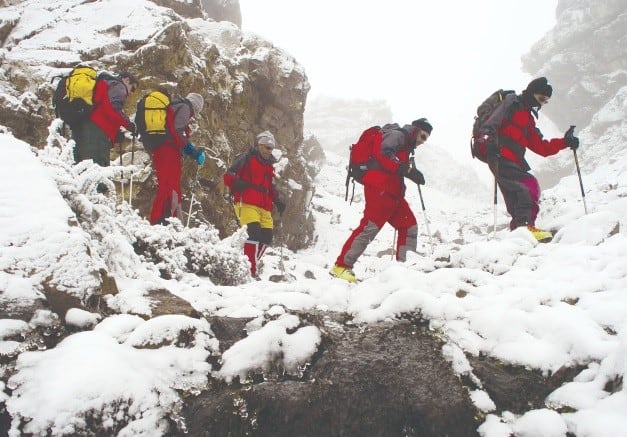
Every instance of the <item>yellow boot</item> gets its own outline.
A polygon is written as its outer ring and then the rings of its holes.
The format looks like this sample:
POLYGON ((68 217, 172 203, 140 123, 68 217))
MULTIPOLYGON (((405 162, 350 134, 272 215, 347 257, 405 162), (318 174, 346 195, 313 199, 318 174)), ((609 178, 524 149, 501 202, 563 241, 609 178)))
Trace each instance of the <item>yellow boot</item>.
POLYGON ((332 276, 348 281, 350 283, 354 283, 358 282, 352 269, 335 265, 329 272, 332 276))
POLYGON ((542 242, 548 242, 552 240, 553 236, 551 232, 534 227, 536 226, 531 225, 527 225, 528 230, 529 230, 536 239, 537 241, 542 242))

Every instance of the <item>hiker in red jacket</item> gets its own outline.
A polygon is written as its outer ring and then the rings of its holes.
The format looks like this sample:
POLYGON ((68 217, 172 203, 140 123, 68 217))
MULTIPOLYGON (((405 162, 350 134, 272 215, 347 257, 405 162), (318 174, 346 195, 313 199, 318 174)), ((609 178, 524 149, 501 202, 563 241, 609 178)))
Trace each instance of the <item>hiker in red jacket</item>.
POLYGON ((273 234, 273 226, 272 209, 274 204, 281 215, 285 209, 286 205, 279 197, 274 185, 274 169, 273 165, 276 161, 272 154, 276 142, 274 136, 268 131, 264 131, 257 136, 253 147, 247 152, 238 156, 223 177, 224 183, 231 191, 233 195, 234 209, 241 226, 247 226, 248 238, 244 245, 244 254, 249 258, 251 276, 258 280, 258 264, 267 247, 272 242, 273 234))
POLYGON ((359 224, 346 241, 330 273, 333 276, 352 282, 357 282, 353 269, 355 263, 386 222, 391 224, 398 232, 396 244, 396 260, 405 262, 407 250, 415 251, 417 246, 417 221, 404 196, 406 189, 404 178, 408 178, 420 186, 425 183, 423 174, 410 164, 410 156, 418 146, 426 142, 432 131, 432 125, 424 117, 400 128, 397 123, 383 126, 383 133, 380 145, 374 146, 373 152, 376 164, 370 165, 362 180, 364 186, 365 206, 363 216, 359 224))
POLYGON ((157 191, 153 203, 149 220, 152 225, 166 223, 166 218, 175 217, 182 220, 182 197, 180 185, 182 170, 182 158, 184 154, 193 157, 198 165, 203 165, 205 160, 205 152, 200 148, 196 148, 190 141, 191 131, 189 125, 192 117, 199 115, 204 105, 204 99, 199 93, 189 93, 185 99, 176 99, 168 106, 166 116, 166 136, 163 143, 155 147, 151 154, 152 162, 157 178, 157 191))
POLYGON ((520 96, 508 95, 502 104, 503 108, 510 107, 511 117, 496 113, 489 118, 482 129, 482 142, 495 144, 496 153, 488 157, 489 167, 495 177, 506 204, 507 211, 511 216, 510 229, 512 230, 525 225, 538 241, 546 241, 552 238, 551 232, 536 228, 535 223, 539 210, 540 187, 536 178, 529 173, 530 167, 525 159, 525 153, 527 149, 545 157, 553 155, 566 148, 578 149, 579 142, 570 129, 563 138, 544 139, 541 132, 536 128, 535 121, 542 106, 547 104, 552 94, 552 87, 544 76, 531 81, 520 96))
MULTIPOLYGON (((129 94, 137 89, 139 84, 136 78, 131 73, 125 72, 116 77, 106 76, 97 80, 95 86, 93 96, 93 108, 88 120, 72 128, 72 134, 76 144, 74 152, 75 162, 90 159, 102 166, 110 166, 110 150, 113 146, 121 126, 134 135, 136 130, 135 126, 124 112, 124 105, 129 94)), ((98 191, 102 191, 102 185, 98 191)))

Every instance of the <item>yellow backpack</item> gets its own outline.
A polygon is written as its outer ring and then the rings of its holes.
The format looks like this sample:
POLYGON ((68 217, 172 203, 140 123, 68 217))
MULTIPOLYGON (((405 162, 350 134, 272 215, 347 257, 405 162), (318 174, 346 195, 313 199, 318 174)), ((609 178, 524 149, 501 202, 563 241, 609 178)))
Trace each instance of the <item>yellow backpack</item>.
POLYGON ((93 104, 93 94, 97 78, 97 71, 91 67, 76 67, 71 72, 66 81, 66 91, 69 102, 71 102, 77 99, 81 99, 91 107, 93 104))
POLYGON ((179 97, 172 99, 167 93, 160 91, 153 91, 143 97, 137 102, 136 113, 134 121, 141 141, 145 150, 150 152, 165 141, 168 135, 166 125, 166 121, 168 109, 171 105, 177 113, 183 102, 189 106, 191 111, 191 104, 188 100, 179 97))
POLYGON ((93 93, 98 76, 96 70, 91 67, 83 66, 77 66, 66 76, 58 76, 52 79, 60 78, 55 90, 52 101, 55 111, 56 116, 61 119, 71 127, 75 127, 88 119, 93 107, 93 93))

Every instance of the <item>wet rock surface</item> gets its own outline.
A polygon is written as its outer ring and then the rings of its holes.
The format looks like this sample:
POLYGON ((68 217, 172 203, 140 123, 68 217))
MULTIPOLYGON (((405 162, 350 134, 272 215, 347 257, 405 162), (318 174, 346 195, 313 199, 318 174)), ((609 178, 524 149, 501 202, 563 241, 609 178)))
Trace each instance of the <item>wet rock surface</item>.
POLYGON ((543 376, 540 371, 527 369, 521 366, 507 365, 493 358, 487 357, 475 357, 469 356, 469 361, 473 369, 473 373, 482 381, 483 387, 495 404, 498 412, 509 411, 518 414, 522 414, 531 409, 545 408, 544 399, 553 391, 564 383, 573 379, 585 366, 566 368, 561 369, 550 376, 543 376))
POLYGON ((290 435, 311 436, 328 435, 413 436, 476 435, 475 409, 465 389, 441 354, 442 343, 427 328, 408 321, 398 321, 365 327, 345 325, 328 317, 315 321, 323 332, 324 340, 319 352, 300 379, 286 377, 278 373, 271 375, 251 375, 251 383, 215 386, 210 390, 188 401, 183 413, 189 435, 200 436, 257 435, 286 436, 290 435))

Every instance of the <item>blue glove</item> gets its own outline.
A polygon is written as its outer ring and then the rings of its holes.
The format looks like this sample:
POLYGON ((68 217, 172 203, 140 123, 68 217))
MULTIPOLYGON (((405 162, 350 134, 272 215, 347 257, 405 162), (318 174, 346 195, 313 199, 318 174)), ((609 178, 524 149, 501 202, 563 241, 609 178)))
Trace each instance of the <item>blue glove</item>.
POLYGON ((194 145, 190 142, 188 142, 183 149, 183 153, 189 156, 194 156, 196 151, 194 145))
POLYGON ((200 149, 196 154, 196 157, 195 157, 197 164, 201 166, 202 165, 204 164, 206 156, 204 150, 200 149))

